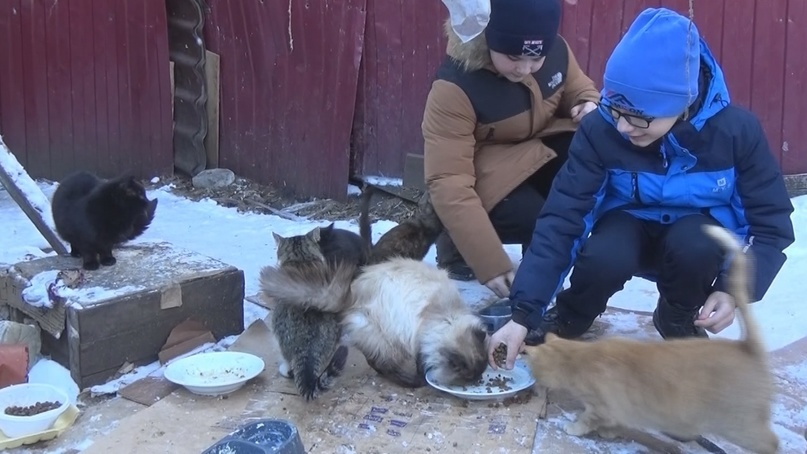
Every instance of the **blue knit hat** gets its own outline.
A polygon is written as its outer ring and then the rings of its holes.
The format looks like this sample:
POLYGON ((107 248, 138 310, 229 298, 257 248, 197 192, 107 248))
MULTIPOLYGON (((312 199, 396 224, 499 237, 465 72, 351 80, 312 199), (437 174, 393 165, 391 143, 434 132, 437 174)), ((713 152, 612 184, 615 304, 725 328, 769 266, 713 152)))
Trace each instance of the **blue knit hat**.
POLYGON ((490 18, 485 30, 485 36, 489 49, 507 55, 518 55, 539 57, 546 55, 557 37, 561 18, 561 0, 491 0, 490 18))
POLYGON ((615 48, 605 67, 603 95, 606 101, 615 107, 639 115, 651 117, 673 117, 682 114, 698 96, 698 80, 700 64, 700 37, 696 26, 687 18, 670 9, 662 8, 649 8, 641 12, 615 48))

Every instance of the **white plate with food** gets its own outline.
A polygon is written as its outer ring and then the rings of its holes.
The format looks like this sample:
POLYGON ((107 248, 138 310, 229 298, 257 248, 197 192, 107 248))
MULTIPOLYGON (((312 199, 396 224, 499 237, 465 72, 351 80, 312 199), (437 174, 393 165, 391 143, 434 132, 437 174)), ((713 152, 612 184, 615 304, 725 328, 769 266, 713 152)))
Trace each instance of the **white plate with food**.
POLYGON ((433 380, 430 373, 426 373, 426 380, 432 387, 463 399, 472 400, 480 400, 503 399, 510 397, 534 385, 535 381, 526 362, 519 357, 513 370, 506 370, 502 368, 495 370, 488 366, 482 377, 477 383, 463 386, 448 386, 437 383, 433 380))
POLYGON ((168 365, 164 372, 164 377, 171 382, 181 385, 194 394, 214 396, 232 393, 240 388, 249 380, 260 374, 264 369, 265 365, 263 359, 248 353, 226 351, 224 352, 208 352, 195 354, 175 361, 168 365))

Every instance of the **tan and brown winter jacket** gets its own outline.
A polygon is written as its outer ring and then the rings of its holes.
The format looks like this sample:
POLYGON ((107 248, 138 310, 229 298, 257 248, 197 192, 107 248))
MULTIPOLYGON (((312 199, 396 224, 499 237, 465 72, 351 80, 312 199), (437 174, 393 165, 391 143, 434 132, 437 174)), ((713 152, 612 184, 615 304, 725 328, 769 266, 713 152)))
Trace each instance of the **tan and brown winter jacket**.
POLYGON ((508 194, 548 161, 556 157, 556 153, 542 143, 541 137, 576 130, 576 124, 569 118, 572 106, 587 101, 599 102, 600 96, 591 79, 583 73, 565 40, 558 39, 538 72, 519 83, 511 82, 495 73, 483 34, 463 44, 447 24, 448 43, 447 58, 441 67, 428 95, 422 126, 425 143, 425 178, 433 205, 460 253, 482 283, 512 270, 513 266, 489 219, 488 212, 508 194))

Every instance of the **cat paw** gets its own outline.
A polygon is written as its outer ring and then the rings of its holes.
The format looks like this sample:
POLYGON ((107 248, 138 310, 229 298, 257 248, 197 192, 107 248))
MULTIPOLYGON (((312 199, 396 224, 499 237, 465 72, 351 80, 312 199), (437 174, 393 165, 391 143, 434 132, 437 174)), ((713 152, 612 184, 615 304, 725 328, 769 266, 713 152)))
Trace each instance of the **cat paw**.
POLYGON ((608 440, 614 439, 618 437, 618 432, 615 428, 605 427, 601 427, 597 429, 597 433, 601 439, 602 438, 608 440))
POLYGON ((286 378, 293 378, 293 374, 288 363, 284 361, 279 364, 278 370, 280 374, 281 375, 286 378))
POLYGON ((79 250, 75 248, 71 247, 70 256, 72 257, 76 257, 76 258, 81 256, 81 254, 79 250))
POLYGON ((568 435, 579 437, 584 436, 591 432, 591 428, 585 422, 579 421, 565 423, 564 430, 568 435))
POLYGON ((115 257, 110 256, 108 257, 102 257, 100 261, 101 265, 107 266, 111 266, 116 264, 116 260, 115 257))
POLYGON ((84 262, 82 267, 86 270, 96 270, 100 268, 100 265, 98 261, 92 261, 88 262, 84 262))
POLYGON ((335 382, 335 377, 325 374, 320 378, 318 382, 318 389, 321 391, 326 391, 332 388, 335 382))

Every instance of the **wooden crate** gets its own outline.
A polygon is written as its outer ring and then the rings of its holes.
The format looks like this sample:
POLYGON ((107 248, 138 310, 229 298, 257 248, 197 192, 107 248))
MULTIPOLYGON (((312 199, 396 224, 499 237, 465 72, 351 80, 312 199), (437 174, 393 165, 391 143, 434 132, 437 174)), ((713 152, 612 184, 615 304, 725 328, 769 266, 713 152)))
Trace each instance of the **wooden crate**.
POLYGON ((27 302, 46 294, 48 284, 53 281, 55 272, 80 268, 80 259, 62 256, 52 256, 19 263, 0 270, 0 301, 36 320, 43 329, 43 352, 70 370, 73 379, 83 388, 104 382, 114 375, 124 363, 130 362, 137 365, 155 361, 172 329, 187 319, 199 320, 218 339, 243 332, 244 271, 214 259, 175 247, 168 243, 141 243, 116 250, 117 265, 93 271, 83 271, 83 281, 64 302, 48 309, 33 306, 27 302))

